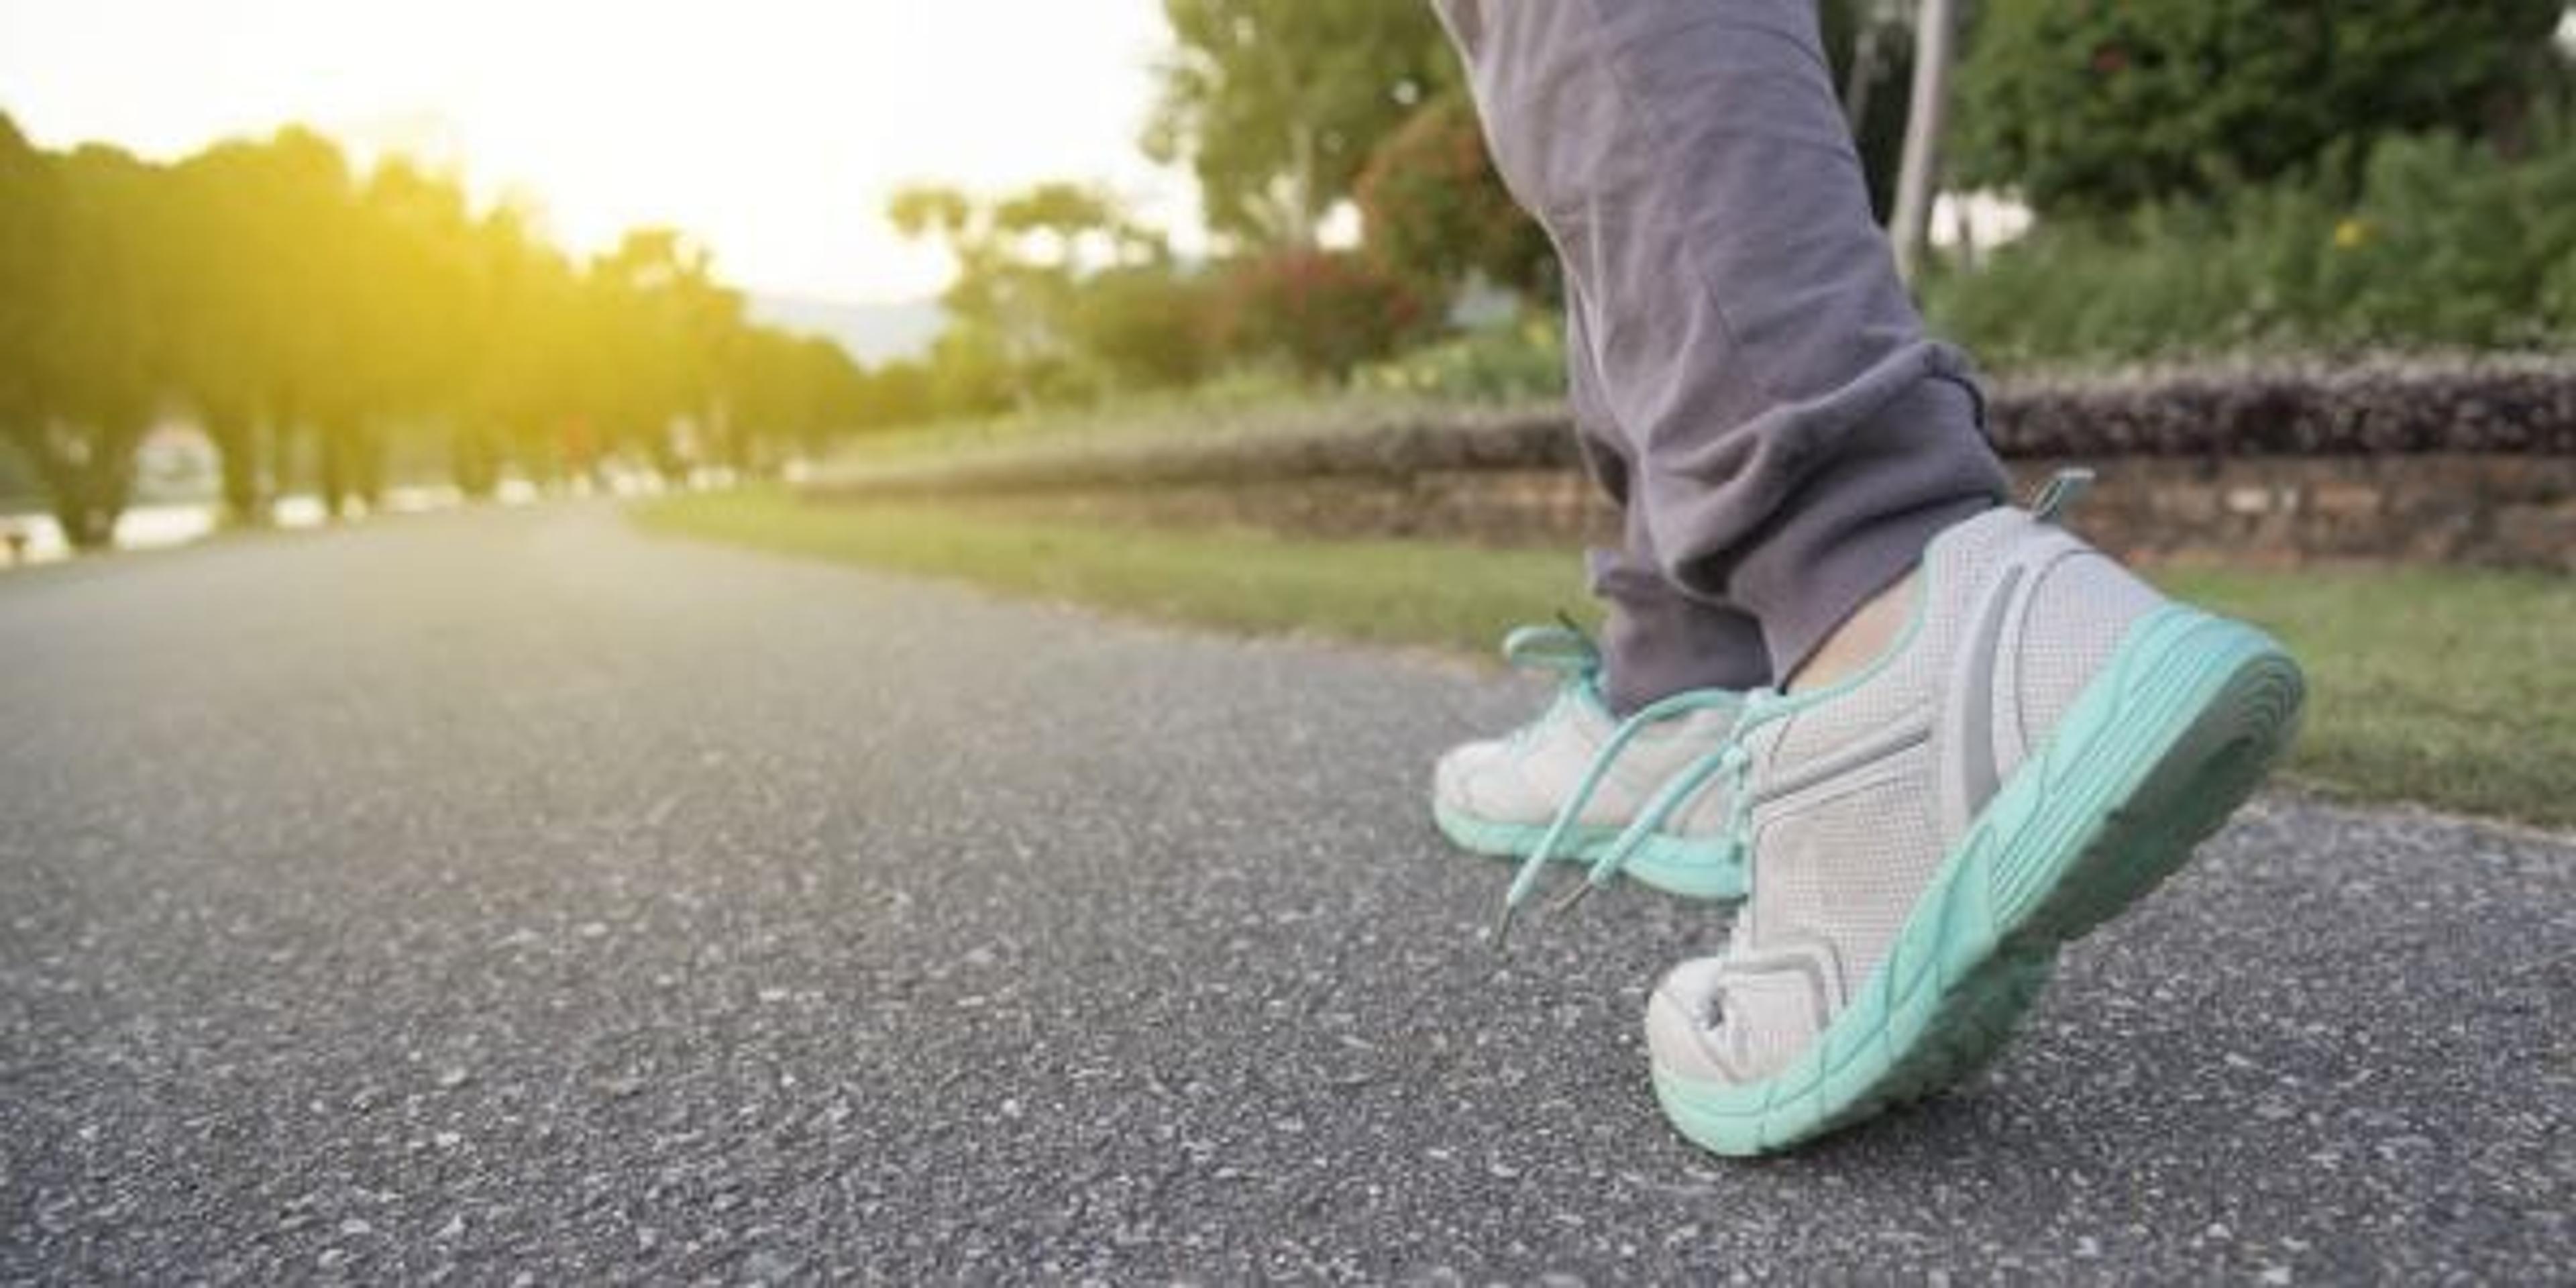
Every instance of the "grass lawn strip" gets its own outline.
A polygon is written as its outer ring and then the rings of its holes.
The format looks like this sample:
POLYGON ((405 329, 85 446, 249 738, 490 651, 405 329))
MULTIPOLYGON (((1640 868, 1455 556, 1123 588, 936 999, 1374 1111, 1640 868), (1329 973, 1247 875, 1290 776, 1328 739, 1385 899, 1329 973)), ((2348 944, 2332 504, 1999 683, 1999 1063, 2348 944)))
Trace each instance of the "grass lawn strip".
MULTIPOLYGON (((1503 629, 1568 610, 1592 617, 1578 560, 1566 552, 1405 541, 1311 541, 1243 531, 1178 531, 1043 521, 917 505, 810 505, 775 489, 672 496, 636 506, 633 517, 650 530, 965 581, 1011 594, 1084 603, 1149 617, 1249 633, 1299 632, 1369 643, 1423 645, 1487 655, 1503 629)), ((2290 644, 2313 682, 2305 732, 2289 768, 2293 778, 2332 795, 2363 801, 2405 801, 2554 828, 2576 827, 2576 668, 2566 652, 2576 637, 2576 579, 2443 567, 2277 571, 2176 567, 2149 573, 2169 593, 2261 625, 2290 644)))

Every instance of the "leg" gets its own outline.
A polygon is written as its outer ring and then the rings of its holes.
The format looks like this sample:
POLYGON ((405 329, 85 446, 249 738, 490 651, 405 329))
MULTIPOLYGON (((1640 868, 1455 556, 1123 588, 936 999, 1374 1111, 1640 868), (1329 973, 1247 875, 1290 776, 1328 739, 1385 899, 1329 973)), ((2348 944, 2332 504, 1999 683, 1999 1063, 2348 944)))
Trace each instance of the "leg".
MULTIPOLYGON (((1739 609, 1682 592, 1664 576, 1632 496, 1630 448, 1613 426, 1589 345, 1580 341, 1587 312, 1578 305, 1568 309, 1570 401, 1587 470, 1620 509, 1625 530, 1620 547, 1591 551, 1592 590, 1609 608, 1601 652, 1567 647, 1549 631, 1515 632, 1505 650, 1519 662, 1523 646, 1538 644, 1527 659, 1562 674, 1557 696, 1536 719, 1506 737, 1473 741, 1451 748, 1434 767, 1433 815, 1444 834, 1465 850, 1537 864, 1549 853, 1588 862, 1608 850, 1649 805, 1652 792, 1683 765, 1721 744, 1733 724, 1736 693, 1767 683, 1770 669, 1757 622, 1739 609), (1619 771, 1586 788, 1587 770, 1621 745, 1619 771), (1574 829, 1551 843, 1551 821, 1572 813, 1574 829)), ((1733 850, 1700 844, 1718 823, 1714 809, 1656 825, 1656 832, 1626 869, 1643 882, 1686 897, 1735 898, 1743 893, 1743 866, 1733 850)))
POLYGON ((1613 715, 1625 716, 1660 698, 1695 688, 1754 689, 1770 682, 1771 674, 1758 623, 1741 609, 1684 594, 1665 577, 1654 555, 1652 536, 1631 496, 1632 468, 1610 412, 1586 337, 1582 305, 1570 293, 1567 312, 1569 398, 1590 475, 1621 509, 1624 542, 1621 548, 1589 551, 1590 589, 1608 607, 1603 639, 1603 697, 1613 715))
MULTIPOLYGON (((1681 964, 1650 996, 1646 1033, 1659 1101, 1685 1136, 1724 1154, 1774 1151, 1952 1083, 1993 1053, 2049 974, 2058 951, 2172 873, 2253 789, 2293 736, 2304 689, 2295 661, 2260 631, 2172 603, 2058 525, 2083 480, 2065 478, 2030 512, 1997 507, 2004 478, 1977 430, 1975 394, 1956 355, 1926 340, 1872 225, 1854 153, 1832 99, 1808 0, 1446 0, 1442 13, 1464 49, 1500 172, 1558 242, 1626 464, 1628 501, 1663 572, 1683 590, 1740 603, 1758 618, 1777 675, 1845 667, 1841 682, 1752 696, 1733 717, 1723 746, 1673 773, 1657 801, 1723 818, 1705 838, 1749 863, 1749 900, 1716 956, 1681 964)), ((1527 896, 1544 844, 1506 897, 1506 911, 1527 896)), ((1612 845, 1591 878, 1615 876, 1628 850, 1612 845)))
POLYGON ((1935 533, 1998 502, 2006 482, 1977 425, 1978 401, 1961 356, 1926 339, 1869 212, 1858 160, 1835 102, 1808 0, 1606 3, 1601 0, 1442 0, 1441 13, 1464 52, 1499 172, 1554 237, 1588 321, 1581 332, 1631 469, 1629 504, 1665 577, 1692 595, 1740 604, 1760 620, 1775 676, 1789 675, 1852 610, 1910 570, 1935 533))

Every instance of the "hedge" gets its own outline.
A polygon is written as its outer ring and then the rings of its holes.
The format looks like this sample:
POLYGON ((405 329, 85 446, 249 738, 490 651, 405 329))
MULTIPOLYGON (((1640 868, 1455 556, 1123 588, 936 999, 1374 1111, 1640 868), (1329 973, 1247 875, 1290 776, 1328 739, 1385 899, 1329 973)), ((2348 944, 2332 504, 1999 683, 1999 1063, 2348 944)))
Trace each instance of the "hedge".
MULTIPOLYGON (((1988 393, 1988 429, 1999 451, 2009 458, 2394 455, 2438 452, 2576 456, 2576 355, 2384 357, 2360 362, 2283 360, 2013 378, 1995 383, 1988 393)), ((1581 458, 1562 411, 1462 409, 1371 424, 1319 426, 1249 435, 1010 450, 887 467, 826 472, 807 487, 809 493, 843 496, 1002 494, 1201 483, 1251 483, 1323 477, 1399 477, 1438 470, 1576 468, 1581 458)))

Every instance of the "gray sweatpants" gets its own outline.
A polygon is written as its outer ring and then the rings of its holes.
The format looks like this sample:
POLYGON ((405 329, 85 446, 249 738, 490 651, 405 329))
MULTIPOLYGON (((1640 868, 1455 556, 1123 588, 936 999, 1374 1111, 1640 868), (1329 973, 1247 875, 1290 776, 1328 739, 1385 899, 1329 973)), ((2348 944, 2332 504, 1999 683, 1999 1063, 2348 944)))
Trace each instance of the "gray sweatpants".
POLYGON ((1961 355, 1927 339, 1869 209, 1861 169, 1821 51, 1814 0, 1437 0, 1442 17, 1462 53, 1498 171, 1552 237, 1565 269, 1572 406, 1594 474, 1624 509, 1624 549, 1593 552, 1593 586, 1611 608, 1605 639, 1608 699, 1623 712, 1681 688, 1756 686, 1787 675, 1857 606, 1906 573, 1938 530, 1998 503, 2007 481, 1980 429, 1980 400, 1961 355))

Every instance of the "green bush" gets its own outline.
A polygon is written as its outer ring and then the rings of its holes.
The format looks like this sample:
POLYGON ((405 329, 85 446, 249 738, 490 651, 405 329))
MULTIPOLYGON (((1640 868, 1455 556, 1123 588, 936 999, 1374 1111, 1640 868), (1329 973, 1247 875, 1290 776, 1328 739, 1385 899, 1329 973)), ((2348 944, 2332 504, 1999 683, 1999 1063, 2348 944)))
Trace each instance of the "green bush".
POLYGON ((1447 292, 1475 274, 1527 296, 1552 303, 1556 297, 1556 259, 1546 234, 1513 200, 1492 167, 1473 105, 1461 90, 1428 101, 1376 148, 1356 184, 1355 200, 1362 213, 1368 252, 1382 264, 1447 292))
POLYGON ((1166 261, 1109 268, 1079 282, 1062 324, 1074 349, 1105 370, 1118 389, 1131 390, 1190 385, 1206 377, 1216 360, 1217 329, 1216 302, 1209 280, 1166 261))
POLYGON ((1427 311, 1411 287, 1397 275, 1352 252, 1288 248, 1274 251, 1235 263, 1223 279, 1218 315, 1226 349, 1243 358, 1283 360, 1308 378, 1342 383, 1359 364, 1393 353, 1426 323, 1427 311))
POLYGON ((2442 135, 2389 137, 2364 155, 2356 195, 2323 168, 2307 177, 2240 191, 2222 203, 2156 203, 2113 218, 2049 218, 1972 270, 1944 262, 1923 284, 1933 323, 1998 367, 2043 361, 2192 357, 2225 351, 2534 347, 2576 340, 2576 156, 2576 131, 2554 122, 2537 131, 2529 155, 2508 164, 2486 146, 2442 135))
POLYGON ((1530 316, 1512 325, 1486 327, 1431 342, 1360 370, 1354 381, 1363 388, 1462 400, 1508 402, 1558 398, 1565 392, 1566 366, 1561 325, 1552 314, 1530 316))
POLYGON ((2293 0, 1989 0, 1980 7, 1959 81, 1958 177, 1970 184, 2010 187, 2042 213, 2118 210, 2144 202, 2209 195, 2313 167, 2331 150, 2397 133, 2442 130, 2516 141, 2527 105, 2564 75, 2549 38, 2564 10, 2562 0, 2387 0, 2369 5, 2293 0))

